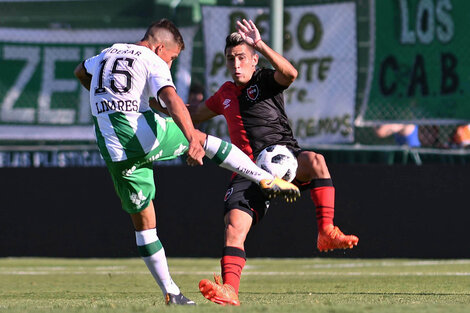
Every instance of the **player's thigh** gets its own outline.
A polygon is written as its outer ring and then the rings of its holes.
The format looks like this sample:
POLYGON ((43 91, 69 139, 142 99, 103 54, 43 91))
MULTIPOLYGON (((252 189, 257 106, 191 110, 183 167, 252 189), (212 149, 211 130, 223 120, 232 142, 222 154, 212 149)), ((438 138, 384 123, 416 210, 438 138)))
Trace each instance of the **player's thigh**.
POLYGON ((185 153, 188 149, 189 145, 188 141, 181 130, 172 118, 165 118, 165 127, 163 136, 158 136, 160 140, 158 147, 152 150, 151 154, 156 155, 155 160, 168 160, 173 159, 185 153))
POLYGON ((136 159, 119 162, 108 162, 107 166, 112 178, 116 192, 121 201, 122 207, 124 210, 130 214, 134 214, 140 212, 149 206, 150 202, 155 198, 155 187, 153 173, 153 162, 146 162, 145 158, 140 159, 136 159))
POLYGON ((232 180, 225 195, 224 202, 225 216, 232 210, 239 210, 248 214, 252 219, 252 224, 256 224, 264 217, 268 210, 270 204, 269 199, 262 192, 257 184, 237 174, 232 180))

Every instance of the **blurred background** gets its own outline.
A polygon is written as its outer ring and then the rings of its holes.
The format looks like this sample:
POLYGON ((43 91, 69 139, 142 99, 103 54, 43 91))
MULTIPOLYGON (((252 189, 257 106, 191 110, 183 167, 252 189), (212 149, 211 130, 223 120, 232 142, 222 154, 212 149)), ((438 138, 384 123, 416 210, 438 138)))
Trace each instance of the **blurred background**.
MULTIPOLYGON (((347 225, 342 230, 358 232, 368 239, 348 256, 412 257, 470 257, 469 252, 459 250, 459 229, 468 218, 467 210, 454 210, 467 206, 468 171, 470 136, 470 37, 465 33, 470 25, 470 2, 465 0, 364 0, 346 1, 324 0, 149 0, 55 1, 0 0, 0 194, 3 199, 0 217, 0 255, 133 256, 132 232, 123 231, 121 238, 103 226, 114 213, 125 228, 131 227, 114 194, 111 181, 95 144, 87 93, 74 78, 73 71, 77 64, 115 42, 137 42, 151 22, 163 18, 173 20, 183 33, 186 47, 171 70, 179 95, 190 105, 206 100, 221 84, 230 78, 225 70, 223 51, 226 36, 233 31, 236 19, 249 18, 256 23, 264 40, 286 56, 299 71, 299 79, 285 92, 286 108, 294 132, 302 147, 322 153, 330 166, 337 189, 337 206, 354 208, 337 211, 337 219, 347 225), (88 240, 64 250, 61 240, 85 230, 89 236, 103 236, 112 241, 109 250, 93 250, 88 240), (406 250, 403 241, 391 242, 397 228, 409 246, 406 250), (438 248, 430 242, 453 242, 438 248), (422 246, 423 237, 427 238, 425 247, 415 251, 416 246, 422 246), (442 234, 443 223, 452 229, 442 234)), ((198 241, 202 235, 198 226, 208 222, 215 235, 203 234, 214 239, 202 250, 169 243, 167 250, 170 256, 201 255, 218 256, 222 239, 221 200, 230 174, 209 165, 203 168, 204 174, 197 169, 189 169, 179 159, 157 165, 157 197, 162 196, 162 214, 169 219, 168 225, 182 222, 163 208, 171 208, 186 217, 183 235, 198 241), (203 218, 188 211, 188 206, 211 211, 203 218), (185 188, 185 197, 178 196, 182 189, 166 187, 170 184, 185 188), (208 189, 215 202, 206 202, 208 189), (165 177, 165 183, 158 185, 159 177, 165 177)), ((268 240, 288 237, 314 241, 314 224, 283 229, 286 220, 314 221, 311 201, 301 200, 299 211, 291 212, 280 209, 261 227, 282 229, 268 240)), ((209 133, 228 139, 225 121, 217 118, 197 126, 209 133)), ((310 246, 303 245, 278 256, 314 256, 310 246)), ((273 250, 259 248, 271 246, 262 239, 252 239, 260 256, 273 256, 273 250)), ((163 236, 172 229, 164 223, 163 236)))

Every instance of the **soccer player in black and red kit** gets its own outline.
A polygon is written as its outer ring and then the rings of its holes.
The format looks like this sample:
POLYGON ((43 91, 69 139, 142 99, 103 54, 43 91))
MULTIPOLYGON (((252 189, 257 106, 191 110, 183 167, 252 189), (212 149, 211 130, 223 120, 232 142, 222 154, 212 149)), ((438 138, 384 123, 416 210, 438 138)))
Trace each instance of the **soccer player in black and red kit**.
MULTIPOLYGON (((351 248, 359 243, 355 235, 344 235, 333 223, 335 190, 325 161, 322 155, 301 149, 293 135, 284 107, 283 91, 297 78, 297 71, 288 60, 273 50, 262 40, 258 30, 252 21, 237 22, 238 32, 227 36, 225 51, 226 65, 234 81, 224 83, 219 90, 203 104, 190 109, 194 123, 202 122, 217 115, 224 115, 227 122, 231 141, 253 160, 266 147, 277 144, 285 145, 297 156, 298 167, 294 183, 302 190, 310 189, 311 197, 315 205, 318 228, 317 248, 321 251, 351 248), (262 54, 272 65, 274 69, 257 69, 258 57, 255 50, 262 54)), ((208 299, 219 304, 239 305, 238 292, 241 273, 246 261, 244 242, 251 227, 263 217, 267 210, 268 199, 261 191, 257 185, 237 174, 232 180, 225 196, 225 240, 221 268, 223 284, 217 276, 215 282, 205 279, 199 283, 200 292, 208 299)))

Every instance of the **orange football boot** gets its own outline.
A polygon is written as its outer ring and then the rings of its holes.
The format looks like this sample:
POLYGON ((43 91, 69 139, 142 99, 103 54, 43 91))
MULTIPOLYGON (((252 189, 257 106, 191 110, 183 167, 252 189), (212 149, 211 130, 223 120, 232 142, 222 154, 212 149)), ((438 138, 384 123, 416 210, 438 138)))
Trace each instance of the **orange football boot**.
POLYGON ((199 289, 203 296, 207 299, 215 303, 222 305, 227 305, 239 306, 240 302, 237 294, 232 286, 227 284, 221 284, 221 277, 214 274, 215 283, 207 279, 204 279, 199 282, 199 289))
POLYGON ((357 236, 351 235, 344 235, 338 227, 332 225, 328 225, 326 230, 323 231, 319 231, 318 235, 317 244, 317 248, 322 252, 331 251, 335 249, 351 249, 355 246, 357 246, 359 240, 357 236))

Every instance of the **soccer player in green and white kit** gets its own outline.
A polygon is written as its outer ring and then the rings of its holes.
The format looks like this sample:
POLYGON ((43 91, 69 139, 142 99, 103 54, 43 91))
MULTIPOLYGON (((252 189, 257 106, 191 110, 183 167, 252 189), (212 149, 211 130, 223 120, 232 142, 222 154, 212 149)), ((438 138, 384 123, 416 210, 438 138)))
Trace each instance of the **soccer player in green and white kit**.
POLYGON ((258 183, 261 189, 271 196, 281 195, 288 201, 295 200, 300 194, 297 187, 270 174, 259 168, 242 152, 236 147, 215 137, 207 135, 195 129, 185 105, 177 94, 171 77, 170 66, 184 48, 183 38, 173 23, 164 19, 150 25, 143 39, 135 44, 117 43, 79 64, 74 73, 84 87, 90 90, 90 101, 98 146, 112 177, 116 191, 121 200, 123 209, 130 214, 134 227, 138 250, 154 278, 162 290, 167 304, 195 304, 183 296, 178 287, 171 279, 163 247, 157 236, 155 211, 152 201, 155 195, 155 187, 153 177, 153 161, 172 159, 186 152, 188 165, 202 165, 202 159, 205 155, 221 166, 236 172, 258 183), (164 106, 172 118, 163 118, 151 111, 151 107, 161 110, 164 106), (153 96, 156 100, 149 100, 153 96))

